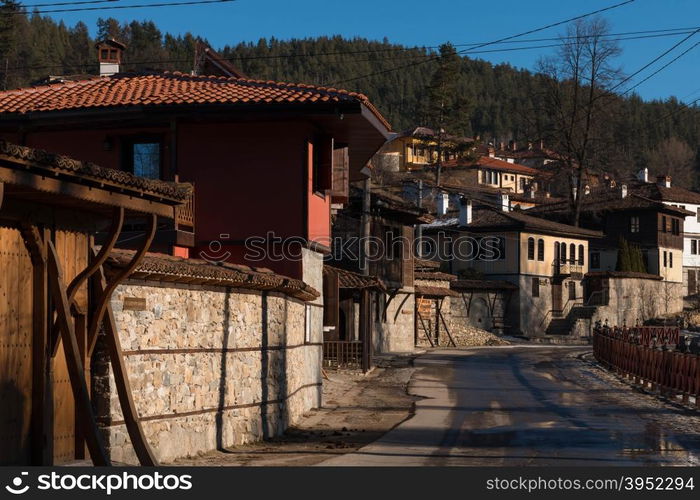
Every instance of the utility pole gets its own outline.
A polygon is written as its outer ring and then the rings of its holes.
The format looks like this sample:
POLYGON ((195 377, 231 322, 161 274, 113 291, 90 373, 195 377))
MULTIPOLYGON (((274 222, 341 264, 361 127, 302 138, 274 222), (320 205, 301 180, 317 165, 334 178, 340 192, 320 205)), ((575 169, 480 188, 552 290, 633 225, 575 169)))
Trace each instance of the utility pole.
MULTIPOLYGON (((417 223, 416 228, 416 238, 418 243, 417 248, 417 254, 418 258, 422 258, 422 225, 417 223)), ((419 209, 422 208, 423 202, 423 181, 418 179, 418 184, 417 205, 419 209)))
POLYGON ((371 205, 371 179, 369 176, 364 180, 361 222, 361 256, 360 267, 362 275, 369 275, 369 263, 368 258, 369 248, 371 205))

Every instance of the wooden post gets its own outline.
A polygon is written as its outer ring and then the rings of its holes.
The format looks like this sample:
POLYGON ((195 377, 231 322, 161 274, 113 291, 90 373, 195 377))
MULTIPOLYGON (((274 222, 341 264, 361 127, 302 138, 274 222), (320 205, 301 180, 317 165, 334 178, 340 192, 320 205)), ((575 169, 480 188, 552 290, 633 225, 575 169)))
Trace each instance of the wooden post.
MULTIPOLYGON (((103 321, 106 341, 108 348, 116 387, 125 423, 136 454, 141 465, 148 466, 157 466, 158 462, 145 436, 133 398, 127 369, 124 360, 111 303, 108 302, 105 308, 105 315, 103 321)), ((96 292, 101 295, 107 287, 102 270, 93 279, 96 292)))
POLYGON ((418 322, 419 318, 418 305, 418 296, 414 294, 414 346, 418 346, 418 322))
POLYGON ((81 416, 80 421, 93 464, 103 466, 111 464, 101 439, 92 408, 77 340, 74 325, 70 319, 71 315, 66 289, 57 253, 52 242, 48 240, 47 244, 49 284, 54 301, 58 323, 60 328, 67 366, 76 406, 76 410, 81 416))
MULTIPOLYGON (((50 238, 50 232, 46 229, 36 229, 39 241, 31 237, 29 228, 25 228, 25 238, 29 250, 32 263, 32 284, 33 288, 32 311, 32 325, 33 330, 32 343, 32 396, 31 419, 31 465, 53 465, 53 407, 52 386, 50 378, 50 347, 48 343, 49 300, 47 291, 48 287, 47 255, 45 242, 50 238)), ((2 198, 2 183, 0 183, 0 198, 2 198)))
POLYGON ((94 348, 97 338, 98 331, 111 297, 112 293, 121 282, 133 272, 143 259, 151 244, 155 236, 157 225, 157 217, 154 213, 147 216, 148 222, 148 228, 146 232, 145 239, 126 268, 122 269, 105 288, 97 300, 95 305, 88 332, 88 353, 91 354, 94 348))
POLYGON ((441 302, 439 298, 435 298, 435 303, 435 345, 438 346, 440 345, 439 337, 440 331, 440 312, 441 302))
MULTIPOLYGON (((71 308, 75 303, 75 296, 82 285, 99 269, 109 256, 115 245, 121 232, 124 220, 125 212, 124 207, 115 208, 111 227, 108 236, 108 240, 101 248, 98 254, 91 259, 89 265, 75 277, 67 287, 67 295, 71 308)), ((52 336, 53 350, 52 354, 54 357, 58 348, 60 332, 58 328, 57 322, 54 322, 52 330, 52 336)), ((94 236, 90 236, 88 252, 92 252, 94 240, 94 236)), ((86 355, 88 358, 91 351, 89 344, 87 344, 86 355)))
POLYGON ((365 373, 370 369, 370 348, 369 344, 371 341, 369 329, 370 321, 370 315, 371 313, 369 301, 369 291, 366 289, 362 289, 361 293, 360 302, 360 339, 362 342, 362 369, 365 373))
MULTIPOLYGON (((84 311, 75 311, 75 328, 78 351, 83 367, 83 374, 89 393, 91 376, 90 367, 90 361, 87 355, 87 326, 86 315, 84 311)), ((81 408, 76 407, 75 412, 75 459, 85 459, 85 452, 86 442, 84 429, 81 424, 83 417, 81 408)))

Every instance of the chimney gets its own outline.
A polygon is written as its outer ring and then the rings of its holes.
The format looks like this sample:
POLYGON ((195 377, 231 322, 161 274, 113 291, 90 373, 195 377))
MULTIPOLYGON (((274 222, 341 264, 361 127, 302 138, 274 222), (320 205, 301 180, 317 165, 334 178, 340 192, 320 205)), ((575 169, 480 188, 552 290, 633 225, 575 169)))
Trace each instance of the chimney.
POLYGON ((98 58, 100 69, 100 77, 106 77, 111 76, 120 72, 120 65, 123 53, 127 46, 113 39, 107 39, 97 43, 96 47, 98 54, 98 58))
POLYGON ((660 175, 662 176, 657 176, 657 183, 658 185, 663 187, 670 188, 671 186, 671 180, 672 180, 670 175, 660 175))
POLYGON ((460 200, 459 223, 460 226, 466 226, 472 223, 472 201, 465 198, 466 197, 461 197, 460 200))
POLYGON ((445 216, 449 208, 449 194, 444 192, 438 193, 437 198, 437 216, 445 216))
POLYGON ((501 193, 500 195, 500 199, 501 207, 502 211, 508 212, 510 211, 510 207, 509 196, 507 193, 501 193))
POLYGON ((628 193, 627 187, 628 186, 624 184, 622 185, 621 186, 621 198, 626 198, 628 193))
POLYGON ((489 146, 488 149, 488 155, 490 158, 494 158, 495 156, 495 150, 493 146, 489 146))
POLYGON ((642 182, 647 183, 649 182, 648 177, 648 168, 645 167, 639 171, 637 175, 638 180, 642 182))

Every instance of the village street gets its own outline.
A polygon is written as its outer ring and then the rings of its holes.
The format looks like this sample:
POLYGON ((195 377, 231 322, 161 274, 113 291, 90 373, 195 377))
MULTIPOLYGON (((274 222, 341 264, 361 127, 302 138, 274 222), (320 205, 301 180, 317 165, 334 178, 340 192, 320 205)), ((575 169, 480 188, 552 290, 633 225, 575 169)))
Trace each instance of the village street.
POLYGON ((700 458, 700 418, 631 389, 608 373, 585 360, 589 347, 507 347, 433 351, 415 360, 417 370, 409 387, 410 394, 424 398, 416 402, 415 415, 373 443, 355 452, 330 459, 319 465, 396 466, 449 465, 537 466, 556 465, 699 465, 700 458))

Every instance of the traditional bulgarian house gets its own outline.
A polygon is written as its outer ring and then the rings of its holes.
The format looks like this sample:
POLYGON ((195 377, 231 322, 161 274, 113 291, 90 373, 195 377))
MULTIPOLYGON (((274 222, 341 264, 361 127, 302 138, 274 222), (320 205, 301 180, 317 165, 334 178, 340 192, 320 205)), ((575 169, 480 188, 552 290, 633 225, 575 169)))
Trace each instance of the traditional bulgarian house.
MULTIPOLYGON (((372 352, 380 353, 395 352, 411 352, 414 347, 414 255, 413 248, 415 244, 414 226, 432 219, 426 212, 406 202, 401 198, 376 187, 366 197, 364 190, 353 187, 347 206, 336 214, 333 226, 333 244, 332 265, 364 276, 376 278, 384 289, 374 287, 375 293, 367 294, 368 306, 361 309, 367 316, 360 315, 359 322, 369 321, 372 332, 364 338, 372 338, 372 352)), ((338 306, 332 295, 326 294, 327 310, 335 311, 338 306)), ((325 326, 336 327, 335 322, 325 326)), ((336 313, 331 313, 330 317, 334 318, 336 313)))
MULTIPOLYGON (((160 218, 153 246, 154 251, 185 258, 263 267, 321 290, 323 285, 323 258, 330 253, 331 205, 347 200, 350 181, 365 179, 364 166, 387 139, 391 127, 366 96, 348 91, 308 85, 255 80, 230 76, 193 75, 175 72, 147 73, 122 73, 112 67, 121 60, 120 47, 111 43, 106 52, 99 50, 101 75, 72 81, 66 79, 0 93, 0 137, 25 145, 55 151, 153 180, 186 181, 196 186, 191 198, 181 207, 173 207, 174 216, 160 218)), ((311 341, 320 355, 322 345, 323 311, 322 296, 306 305, 311 341)), ((130 224, 119 242, 119 248, 132 247, 144 225, 130 224)))
POLYGON ((324 366, 331 368, 357 368, 367 372, 373 365, 374 344, 373 340, 374 322, 379 320, 373 312, 372 305, 383 301, 386 290, 383 284, 376 277, 364 275, 325 264, 324 269, 324 350, 323 354, 324 366))
POLYGON ((436 163, 439 153, 443 162, 453 160, 463 155, 469 148, 473 142, 471 139, 455 137, 446 133, 440 139, 437 132, 427 127, 415 127, 399 133, 393 134, 377 154, 373 160, 381 170, 393 172, 402 172, 423 170, 436 163))
POLYGON ((107 51, 99 50, 100 64, 106 70, 99 76, 0 92, 0 136, 22 144, 56 151, 144 177, 165 180, 185 180, 194 184, 196 196, 178 214, 173 225, 160 224, 154 248, 174 255, 265 266, 289 276, 305 280, 320 290, 322 277, 322 256, 329 252, 331 203, 347 199, 349 180, 363 180, 362 168, 387 139, 391 127, 364 95, 337 89, 223 76, 194 75, 179 73, 121 73, 110 65, 119 64, 123 48, 112 44, 107 51))
MULTIPOLYGON (((588 241, 602 237, 600 232, 558 223, 505 209, 483 208, 474 211, 470 200, 463 200, 458 218, 445 218, 423 226, 423 236, 433 239, 432 258, 446 262, 449 272, 469 280, 507 281, 518 288, 517 294, 509 302, 500 327, 508 325, 507 332, 535 338, 569 334, 568 326, 583 300, 582 281, 588 269, 588 241)), ((491 318, 494 310, 491 306, 491 318)))
MULTIPOLYGON (((608 189, 596 191, 584 196, 581 219, 581 226, 591 229, 602 229, 603 236, 590 244, 590 269, 594 271, 628 271, 619 260, 621 245, 626 243, 639 249, 642 255, 644 271, 661 277, 664 281, 679 284, 683 282, 683 267, 684 225, 685 218, 694 214, 684 209, 647 198, 638 194, 630 194, 627 186, 623 185, 614 190, 608 189)), ((568 203, 563 202, 532 208, 531 213, 554 220, 563 221, 568 219, 570 211, 568 203)))
POLYGON ((645 168, 638 175, 636 181, 631 182, 628 188, 630 192, 674 207, 686 210, 691 213, 686 214, 683 226, 683 275, 684 295, 694 295, 700 292, 700 193, 674 185, 670 176, 658 176, 655 182, 649 182, 648 172, 645 168))

